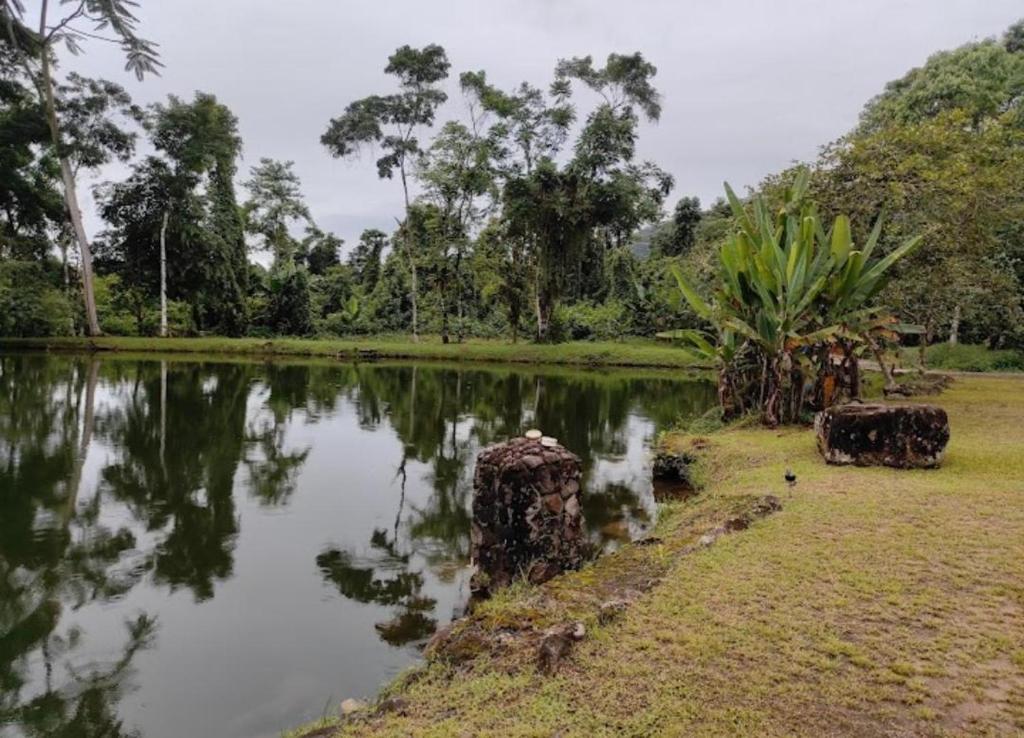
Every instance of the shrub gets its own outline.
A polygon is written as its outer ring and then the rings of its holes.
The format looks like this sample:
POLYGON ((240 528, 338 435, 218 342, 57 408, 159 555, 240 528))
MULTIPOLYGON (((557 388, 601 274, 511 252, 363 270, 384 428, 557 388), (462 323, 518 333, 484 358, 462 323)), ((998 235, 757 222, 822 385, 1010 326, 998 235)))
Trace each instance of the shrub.
POLYGON ((586 302, 559 306, 556 310, 552 321, 551 334, 559 340, 601 340, 618 339, 626 332, 628 321, 624 306, 615 300, 598 305, 586 302))
POLYGON ((932 345, 927 351, 927 360, 929 368, 943 369, 957 371, 974 371, 979 372, 1024 370, 1024 352, 1013 350, 993 350, 981 345, 958 344, 954 346, 947 343, 932 345))
POLYGON ((67 334, 71 329, 73 311, 67 297, 48 280, 45 272, 39 264, 29 262, 11 261, 0 264, 0 335, 12 337, 34 337, 67 334))
POLYGON ((305 269, 289 266, 274 269, 270 274, 267 310, 267 326, 275 333, 281 335, 307 335, 313 330, 310 300, 309 278, 305 269))

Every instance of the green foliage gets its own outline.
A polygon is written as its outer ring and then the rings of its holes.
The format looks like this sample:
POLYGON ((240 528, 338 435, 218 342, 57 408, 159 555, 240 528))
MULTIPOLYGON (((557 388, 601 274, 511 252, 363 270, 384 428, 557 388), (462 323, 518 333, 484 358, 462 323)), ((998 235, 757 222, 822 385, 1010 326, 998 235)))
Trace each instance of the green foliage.
POLYGON ((380 178, 391 179, 397 169, 405 181, 408 160, 420 151, 414 133, 417 127, 432 125, 437 108, 448 98, 437 84, 446 78, 450 66, 443 47, 433 44, 420 49, 403 46, 390 56, 384 72, 398 78, 400 90, 397 94, 372 96, 351 102, 340 117, 332 119, 320 142, 337 158, 348 158, 366 146, 375 144, 381 147, 384 155, 376 161, 380 178))
POLYGON ((356 282, 366 294, 373 293, 380 275, 383 250, 388 245, 388 235, 381 231, 376 229, 367 229, 361 234, 359 242, 349 255, 347 262, 356 282))
MULTIPOLYGON (((99 266, 139 291, 134 303, 153 302, 159 298, 159 242, 163 219, 167 214, 167 286, 169 299, 190 302, 194 317, 177 330, 213 330, 231 335, 243 334, 247 321, 248 261, 233 179, 241 144, 234 115, 212 95, 199 92, 190 103, 171 96, 166 104, 152 105, 147 116, 147 127, 158 155, 148 157, 139 162, 125 181, 99 189, 101 211, 110 227, 98 249, 99 266)), ((143 308, 134 309, 138 331, 143 332, 143 308)))
POLYGON ((629 321, 625 307, 621 303, 610 300, 600 304, 581 302, 570 305, 559 306, 555 313, 552 325, 552 332, 558 340, 617 340, 623 338, 627 332, 629 321))
POLYGON ((973 125, 978 126, 982 120, 1006 113, 1019 117, 1021 108, 1021 93, 1024 88, 1024 57, 1015 41, 1020 33, 1012 28, 1008 33, 1005 45, 993 40, 965 45, 953 50, 935 53, 923 67, 913 69, 903 77, 887 84, 885 91, 868 103, 863 112, 861 128, 865 132, 876 131, 892 124, 900 125, 918 123, 945 112, 956 110, 964 112, 973 125))
POLYGON ((340 265, 340 251, 344 241, 332 233, 326 233, 317 228, 308 228, 307 235, 300 246, 300 255, 312 275, 324 275, 330 268, 340 265))
POLYGON ((9 45, 0 40, 0 181, 3 185, 0 189, 0 259, 43 259, 48 251, 51 230, 62 225, 65 218, 62 196, 58 188, 59 174, 56 163, 44 148, 50 137, 45 118, 37 103, 32 84, 9 45))
POLYGON ((974 130, 966 111, 953 111, 911 124, 894 124, 874 132, 855 135, 826 150, 817 180, 821 201, 831 212, 842 211, 857 219, 875 217, 883 207, 889 214, 892 227, 882 244, 883 251, 893 247, 894 240, 918 232, 925 238, 922 250, 899 266, 885 298, 904 318, 925 326, 927 338, 948 334, 957 306, 964 312, 964 328, 978 340, 1014 340, 1006 329, 1022 323, 1021 300, 1024 293, 1012 264, 1016 247, 1012 225, 1024 219, 1024 184, 1018 174, 1024 166, 1024 130, 999 117, 974 130))
POLYGON ((667 224, 664 233, 652 242, 652 251, 664 256, 678 256, 688 254, 693 248, 697 240, 697 230, 702 218, 702 213, 699 199, 695 197, 683 197, 677 202, 671 222, 667 224))
POLYGON ((72 309, 64 293, 53 285, 40 264, 35 262, 13 261, 0 261, 0 335, 15 337, 34 337, 66 334, 72 322, 72 309))
MULTIPOLYGON (((865 334, 890 328, 893 321, 885 311, 871 303, 885 285, 890 267, 920 245, 920 238, 911 239, 879 259, 871 259, 881 232, 880 219, 861 248, 855 248, 849 218, 840 214, 826 233, 814 207, 805 199, 810 171, 798 170, 783 206, 773 218, 763 197, 754 197, 749 211, 727 184, 726 191, 740 229, 719 250, 716 277, 710 299, 705 299, 677 265, 671 267, 683 296, 697 315, 712 325, 714 333, 708 337, 696 331, 683 331, 678 334, 702 359, 715 361, 720 366, 720 394, 725 415, 732 416, 757 407, 767 425, 797 421, 802 414, 807 376, 819 380, 832 369, 831 346, 839 344, 848 354, 852 345, 864 341, 865 334)), ((823 402, 832 401, 827 390, 823 402)))
POLYGON ((982 345, 959 344, 954 346, 944 342, 927 348, 927 368, 944 370, 981 372, 1000 371, 1024 371, 1024 352, 1016 350, 994 350, 982 345))
POLYGON ((302 196, 300 180, 292 169, 295 163, 290 161, 282 162, 262 157, 259 164, 251 168, 251 178, 243 184, 250 195, 243 207, 246 231, 260 237, 260 249, 273 255, 275 264, 284 264, 295 260, 298 244, 289 231, 296 222, 312 225, 312 218, 302 196))
POLYGON ((309 278, 306 270, 292 265, 284 265, 271 270, 268 282, 268 291, 265 320, 267 326, 275 334, 300 336, 309 334, 313 328, 310 295, 309 278))

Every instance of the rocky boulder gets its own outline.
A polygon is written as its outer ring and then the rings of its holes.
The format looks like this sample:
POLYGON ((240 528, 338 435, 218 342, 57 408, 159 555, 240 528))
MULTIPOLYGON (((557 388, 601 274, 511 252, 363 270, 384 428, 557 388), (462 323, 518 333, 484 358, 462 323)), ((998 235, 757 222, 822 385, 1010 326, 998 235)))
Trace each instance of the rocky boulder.
POLYGON ((471 557, 477 569, 471 586, 475 594, 482 595, 495 588, 508 585, 514 578, 523 577, 536 585, 566 570, 579 568, 585 559, 587 550, 580 499, 581 462, 578 457, 551 439, 516 438, 507 442, 486 447, 478 456, 474 480, 473 517, 471 531, 471 557))
POLYGON ((926 468, 939 466, 950 435, 947 413, 941 408, 930 405, 847 404, 829 408, 817 414, 814 422, 819 450, 829 464, 866 466, 881 465, 899 468, 926 468))

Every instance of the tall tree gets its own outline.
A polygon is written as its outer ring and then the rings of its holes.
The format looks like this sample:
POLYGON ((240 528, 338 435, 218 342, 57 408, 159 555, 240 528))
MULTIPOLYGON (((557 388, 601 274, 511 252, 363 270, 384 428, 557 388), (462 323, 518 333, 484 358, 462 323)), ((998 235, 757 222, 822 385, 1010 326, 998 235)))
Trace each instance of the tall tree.
POLYGON ((245 331, 248 264, 240 211, 234 189, 234 175, 241 144, 234 115, 212 95, 198 92, 191 102, 170 95, 168 102, 151 106, 145 121, 156 154, 139 162, 124 182, 105 186, 100 193, 103 215, 112 227, 106 238, 110 256, 130 284, 140 287, 146 296, 167 296, 192 302, 195 326, 235 335, 245 331))
POLYGON ((610 54, 604 67, 597 68, 590 57, 563 60, 557 65, 555 90, 559 100, 565 100, 572 80, 580 80, 603 100, 589 115, 573 147, 573 158, 561 168, 551 158, 544 158, 528 173, 508 178, 504 192, 504 216, 509 222, 512 233, 528 240, 534 252, 537 279, 535 286, 538 340, 548 340, 553 310, 568 288, 575 283, 577 297, 583 293, 585 284, 602 285, 600 271, 607 248, 624 245, 638 225, 656 219, 672 183, 671 177, 650 162, 634 162, 639 113, 654 121, 660 113, 660 98, 651 81, 657 70, 638 53, 629 55, 610 54))
MULTIPOLYGON (((399 93, 369 96, 350 103, 341 116, 332 119, 321 141, 335 157, 347 158, 356 154, 365 146, 376 143, 384 153, 377 161, 378 177, 391 180, 397 170, 402 186, 406 220, 412 203, 408 183, 412 164, 421 149, 416 133, 424 127, 432 125, 438 107, 446 101, 448 95, 438 86, 447 76, 450 65, 444 49, 435 43, 419 49, 406 45, 399 48, 389 59, 384 71, 398 79, 399 93)), ((412 332, 414 340, 418 340, 418 270, 416 246, 404 229, 399 238, 411 276, 410 295, 412 307, 412 332)))
POLYGON ((258 164, 251 169, 251 178, 243 184, 250 195, 243 207, 246 219, 246 230, 261 239, 261 247, 273 256, 275 265, 294 263, 297 253, 298 243, 291 233, 291 228, 300 223, 312 225, 312 218, 302 196, 300 180, 293 170, 294 163, 290 161, 282 162, 263 157, 258 164))
POLYGON ((693 247, 696 242, 696 231, 702 217, 702 213, 699 199, 695 197, 683 197, 677 202, 673 215, 673 236, 670 243, 672 251, 665 255, 676 256, 688 253, 693 247))
POLYGON ((914 124, 953 110, 962 110, 968 115, 970 124, 977 128, 983 120, 1009 112, 1020 118, 1024 103, 1024 53, 1015 50, 1020 29, 1016 26, 1008 31, 1004 43, 991 40, 968 44, 952 50, 942 51, 932 55, 922 67, 915 68, 899 79, 889 82, 882 93, 868 102, 861 115, 860 132, 875 132, 891 124, 914 124))
POLYGON ((60 228, 65 219, 62 198, 59 187, 59 169, 46 147, 49 136, 47 125, 24 69, 17 61, 17 51, 12 48, 5 34, 0 34, 0 182, 4 183, 0 191, 0 259, 43 260, 51 244, 51 231, 60 228))
POLYGON ((340 251, 344 243, 342 239, 329 232, 325 232, 314 226, 308 226, 307 234, 300 245, 300 257, 306 264, 310 273, 317 276, 324 275, 330 268, 340 265, 340 251))
POLYGON ((462 339, 464 311, 463 307, 465 287, 463 276, 464 264, 473 230, 483 215, 481 199, 488 194, 494 195, 493 142, 459 122, 449 121, 442 128, 418 161, 416 173, 425 190, 419 200, 434 207, 429 254, 434 266, 435 278, 442 314, 442 339, 446 344, 449 339, 449 314, 454 306, 457 316, 457 338, 462 339))
POLYGON ((373 292, 380 276, 382 265, 382 253, 388 242, 388 236, 383 232, 377 229, 367 229, 361 234, 359 242, 349 255, 348 263, 352 270, 355 281, 359 284, 365 295, 373 292))
POLYGON ((88 334, 98 335, 100 330, 94 295, 92 255, 77 196, 75 170, 69 155, 68 143, 62 129, 53 70, 56 60, 55 47, 63 42, 73 55, 82 51, 81 42, 93 38, 106 38, 120 45, 126 57, 126 68, 135 73, 140 80, 148 73, 156 72, 160 64, 154 45, 136 34, 137 20, 132 10, 139 5, 133 0, 82 0, 77 3, 60 2, 55 9, 48 0, 40 0, 37 31, 33 34, 22 22, 25 10, 21 0, 1 0, 2 19, 12 46, 21 50, 21 60, 33 79, 47 118, 51 144, 58 157, 67 211, 81 255, 81 271, 88 334), (82 24, 92 24, 93 32, 83 31, 76 27, 82 24))
POLYGON ((259 237, 262 250, 272 253, 274 260, 270 271, 268 317, 271 327, 279 333, 302 335, 312 329, 308 271, 298 258, 299 244, 290 230, 300 222, 315 228, 310 213, 302 198, 300 180, 292 170, 293 162, 281 162, 265 158, 251 170, 251 178, 244 183, 250 197, 243 206, 247 231, 259 237))

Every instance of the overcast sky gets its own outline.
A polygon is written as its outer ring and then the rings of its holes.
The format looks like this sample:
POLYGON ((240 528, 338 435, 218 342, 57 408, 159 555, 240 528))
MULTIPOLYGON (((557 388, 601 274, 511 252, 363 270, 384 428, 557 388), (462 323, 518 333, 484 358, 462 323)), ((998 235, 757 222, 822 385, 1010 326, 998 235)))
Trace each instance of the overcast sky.
MULTIPOLYGON (((388 55, 399 45, 442 44, 452 64, 451 98, 440 119, 464 115, 456 81, 461 71, 485 69, 490 80, 506 89, 524 80, 546 87, 558 58, 590 54, 600 61, 609 53, 641 51, 659 70, 654 83, 664 98, 660 124, 642 126, 638 153, 670 171, 677 185, 670 199, 696 193, 706 205, 721 193, 723 179, 741 189, 796 160, 812 159, 819 147, 852 128, 865 101, 937 50, 999 34, 1024 13, 1021 0, 537 0, 141 0, 140 34, 159 43, 165 70, 139 84, 125 72, 118 50, 93 40, 84 56, 67 60, 65 68, 119 81, 143 104, 165 99, 168 93, 190 98, 196 89, 214 94, 237 114, 245 146, 240 178, 262 157, 293 160, 315 220, 353 244, 364 227, 392 228, 402 206, 398 181, 378 181, 371 154, 351 163, 333 160, 318 140, 328 124, 352 99, 393 89, 383 70, 388 55)), ((101 225, 92 212, 92 232, 101 225)), ((28 1, 30 15, 39 5, 28 1)))

